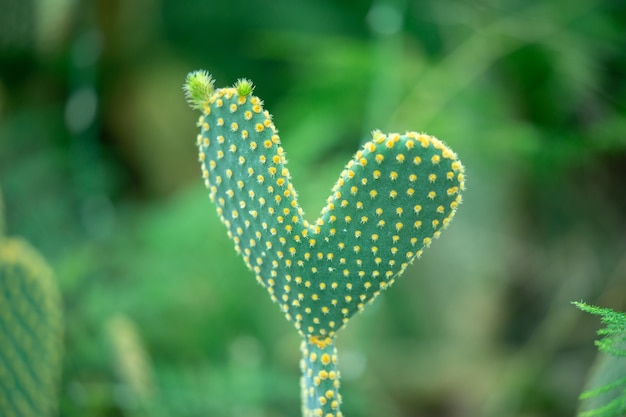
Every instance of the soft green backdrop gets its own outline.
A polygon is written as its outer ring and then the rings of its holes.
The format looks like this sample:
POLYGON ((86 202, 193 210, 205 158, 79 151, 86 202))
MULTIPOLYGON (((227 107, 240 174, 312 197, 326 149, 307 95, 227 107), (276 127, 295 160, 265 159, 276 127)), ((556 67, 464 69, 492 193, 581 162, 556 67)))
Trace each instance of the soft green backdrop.
POLYGON ((195 145, 197 114, 187 107, 180 89, 189 70, 208 69, 222 86, 244 76, 253 80, 279 128, 301 202, 312 220, 316 217, 342 167, 371 130, 419 130, 441 138, 457 151, 467 168, 468 190, 452 226, 398 282, 339 335, 339 354, 346 417, 572 416, 595 354, 592 341, 599 324, 570 305, 575 299, 626 311, 626 3, 619 0, 338 1, 327 0, 221 1, 195 0, 79 1, 71 0, 0 0, 0 183, 5 199, 8 234, 26 237, 51 263, 64 297, 66 325, 64 371, 59 391, 61 416, 196 417, 283 417, 299 415, 298 336, 235 254, 201 183, 195 145))

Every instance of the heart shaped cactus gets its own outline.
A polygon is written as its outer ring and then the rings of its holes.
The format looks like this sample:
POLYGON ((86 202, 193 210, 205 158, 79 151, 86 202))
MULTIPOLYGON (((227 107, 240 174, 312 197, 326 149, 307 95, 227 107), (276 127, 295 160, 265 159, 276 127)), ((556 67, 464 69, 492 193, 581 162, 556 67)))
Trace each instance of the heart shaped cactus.
POLYGON ((203 112, 197 124, 202 129, 197 139, 202 172, 211 200, 216 204, 218 214, 245 263, 303 337, 302 388, 303 416, 340 417, 339 377, 334 339, 337 332, 359 311, 393 283, 451 221, 461 200, 461 192, 464 188, 464 169, 454 152, 434 137, 413 132, 402 134, 384 134, 376 130, 340 174, 318 219, 312 222, 306 220, 290 178, 284 151, 271 116, 259 98, 252 95, 253 85, 249 80, 239 80, 234 87, 215 89, 213 79, 205 70, 189 73, 184 89, 190 106, 203 112))

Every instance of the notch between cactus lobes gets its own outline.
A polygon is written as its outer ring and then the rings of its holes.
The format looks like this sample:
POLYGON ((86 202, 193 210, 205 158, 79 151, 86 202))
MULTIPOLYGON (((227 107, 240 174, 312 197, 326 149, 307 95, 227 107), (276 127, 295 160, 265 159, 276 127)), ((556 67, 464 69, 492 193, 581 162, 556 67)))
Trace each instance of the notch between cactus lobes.
POLYGON ((277 129, 260 99, 252 95, 253 83, 241 79, 233 88, 213 89, 211 76, 202 76, 212 85, 199 89, 206 95, 199 95, 190 81, 186 86, 187 97, 195 97, 192 106, 203 108, 198 123, 202 131, 197 138, 202 172, 211 200, 216 203, 218 214, 245 263, 301 334, 332 337, 351 317, 391 284, 431 243, 451 221, 461 200, 460 192, 465 188, 464 169, 456 154, 442 142, 431 136, 414 132, 386 135, 377 130, 347 164, 333 187, 319 218, 312 223, 307 221, 297 199, 277 129))

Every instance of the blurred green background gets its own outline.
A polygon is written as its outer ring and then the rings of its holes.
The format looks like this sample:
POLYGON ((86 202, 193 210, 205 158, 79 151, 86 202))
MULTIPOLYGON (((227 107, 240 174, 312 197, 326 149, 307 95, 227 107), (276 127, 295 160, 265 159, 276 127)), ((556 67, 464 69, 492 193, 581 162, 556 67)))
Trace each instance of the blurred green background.
POLYGON ((59 390, 61 416, 196 417, 286 417, 300 414, 298 335, 235 254, 200 179, 195 143, 197 114, 187 107, 180 89, 189 70, 208 69, 223 87, 244 76, 253 80, 279 128, 301 202, 310 219, 315 219, 342 167, 373 129, 427 131, 455 148, 467 168, 468 188, 453 225, 396 284, 344 330, 338 337, 344 415, 368 417, 572 416, 595 355, 593 342, 599 321, 578 311, 569 301, 580 300, 624 311, 626 303, 626 2, 619 0, 525 1, 295 0, 253 1, 147 0, 0 0, 0 183, 5 199, 8 234, 24 236, 50 260, 64 298, 66 326, 63 377, 59 390))

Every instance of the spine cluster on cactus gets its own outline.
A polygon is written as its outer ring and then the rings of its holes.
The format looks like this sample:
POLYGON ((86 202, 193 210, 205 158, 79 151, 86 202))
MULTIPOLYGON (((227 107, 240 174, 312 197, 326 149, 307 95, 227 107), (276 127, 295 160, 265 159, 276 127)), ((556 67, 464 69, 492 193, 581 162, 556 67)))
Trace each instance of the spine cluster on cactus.
POLYGON ((210 75, 202 70, 189 74, 184 89, 190 106, 203 112, 197 123, 201 130, 197 138, 202 175, 218 214, 245 263, 303 337, 303 404, 306 415, 340 416, 339 376, 333 338, 349 319, 394 282, 451 221, 461 200, 461 191, 465 188, 464 168, 453 151, 434 137, 413 132, 386 135, 376 130, 341 173, 319 217, 311 223, 305 218, 289 173, 285 153, 271 115, 258 97, 252 95, 253 85, 249 80, 239 80, 234 87, 216 89, 210 75))

